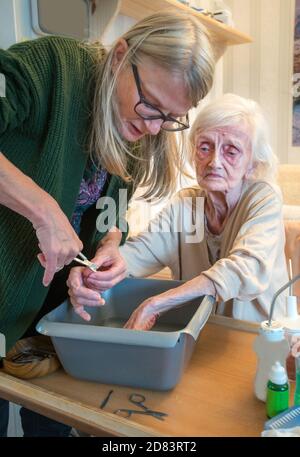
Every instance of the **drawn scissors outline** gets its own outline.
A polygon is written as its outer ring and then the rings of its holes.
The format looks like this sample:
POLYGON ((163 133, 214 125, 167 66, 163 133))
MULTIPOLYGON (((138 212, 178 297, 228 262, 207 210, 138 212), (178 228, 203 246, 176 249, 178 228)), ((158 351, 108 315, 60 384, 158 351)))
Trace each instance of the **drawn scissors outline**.
POLYGON ((164 417, 168 416, 168 414, 161 412, 149 409, 144 403, 146 399, 144 395, 134 393, 129 396, 129 401, 135 405, 140 407, 142 409, 140 410, 136 410, 127 408, 121 408, 114 411, 114 414, 116 414, 126 418, 130 418, 133 414, 137 414, 150 415, 160 420, 164 420, 164 417))

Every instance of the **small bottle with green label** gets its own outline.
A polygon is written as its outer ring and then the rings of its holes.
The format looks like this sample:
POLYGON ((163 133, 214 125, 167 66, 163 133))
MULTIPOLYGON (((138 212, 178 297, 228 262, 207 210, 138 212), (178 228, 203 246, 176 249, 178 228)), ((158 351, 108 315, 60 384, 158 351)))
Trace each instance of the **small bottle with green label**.
POLYGON ((266 404, 267 416, 271 418, 289 408, 289 387, 287 375, 285 368, 280 364, 277 360, 272 367, 269 376, 269 380, 267 384, 267 399, 266 404))

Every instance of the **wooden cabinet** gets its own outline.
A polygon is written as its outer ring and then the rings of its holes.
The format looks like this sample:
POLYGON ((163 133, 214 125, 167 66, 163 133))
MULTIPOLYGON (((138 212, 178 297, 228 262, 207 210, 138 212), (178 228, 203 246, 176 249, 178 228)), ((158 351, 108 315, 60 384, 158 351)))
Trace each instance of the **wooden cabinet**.
POLYGON ((97 0, 97 6, 101 11, 101 22, 107 26, 110 24, 117 14, 121 14, 132 17, 137 20, 156 12, 168 10, 176 8, 179 11, 188 11, 197 17, 201 23, 205 25, 209 32, 216 49, 217 56, 220 57, 224 52, 227 46, 250 43, 252 42, 251 37, 243 33, 216 20, 204 15, 189 7, 175 0, 97 0))

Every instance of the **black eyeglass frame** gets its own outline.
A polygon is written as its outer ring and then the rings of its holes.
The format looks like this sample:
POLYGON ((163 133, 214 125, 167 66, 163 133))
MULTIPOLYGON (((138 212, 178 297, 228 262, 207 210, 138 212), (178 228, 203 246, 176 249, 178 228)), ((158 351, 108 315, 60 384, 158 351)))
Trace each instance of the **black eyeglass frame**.
POLYGON ((186 117, 187 123, 180 122, 179 120, 170 116, 166 116, 160 109, 154 106, 146 100, 142 92, 140 80, 137 67, 135 64, 131 64, 134 77, 140 99, 139 100, 134 107, 134 111, 144 120, 151 120, 162 119, 163 121, 161 128, 166 131, 182 131, 190 127, 189 122, 189 117, 187 113, 186 117), (141 114, 137 111, 137 107, 142 104, 160 113, 158 116, 145 116, 141 114), (172 129, 163 127, 164 122, 174 122, 180 125, 180 127, 172 129))

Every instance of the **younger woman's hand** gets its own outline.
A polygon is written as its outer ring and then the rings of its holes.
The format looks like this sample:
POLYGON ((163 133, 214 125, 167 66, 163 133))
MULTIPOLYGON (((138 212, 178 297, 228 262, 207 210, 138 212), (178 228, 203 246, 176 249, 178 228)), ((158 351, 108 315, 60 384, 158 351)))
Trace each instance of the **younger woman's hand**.
POLYGON ((107 242, 97 250, 95 257, 91 261, 97 265, 99 269, 95 272, 87 269, 83 272, 85 285, 91 289, 101 292, 110 289, 126 277, 126 264, 119 251, 119 247, 114 243, 107 242))
POLYGON ((37 222, 33 224, 38 240, 38 245, 41 251, 38 255, 38 260, 45 269, 43 280, 44 286, 48 286, 52 280, 55 273, 61 269, 66 265, 70 264, 73 260, 83 248, 82 242, 81 242, 67 218, 60 208, 57 203, 51 200, 51 204, 45 205, 44 214, 37 222))

